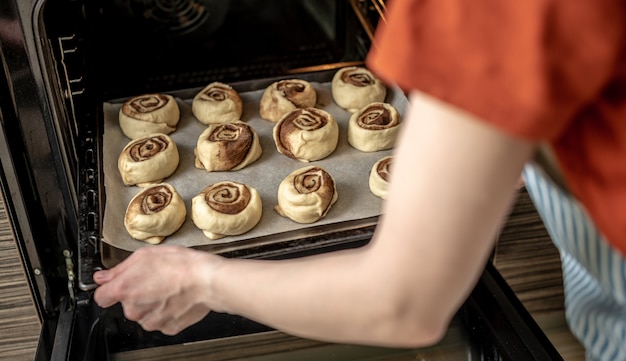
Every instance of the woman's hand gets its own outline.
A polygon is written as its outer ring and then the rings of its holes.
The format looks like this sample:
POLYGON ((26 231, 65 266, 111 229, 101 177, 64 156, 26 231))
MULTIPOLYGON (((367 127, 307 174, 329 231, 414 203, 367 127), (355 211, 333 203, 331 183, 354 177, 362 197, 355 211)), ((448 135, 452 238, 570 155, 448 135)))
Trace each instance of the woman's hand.
POLYGON ((221 258, 206 252, 197 251, 184 247, 163 245, 154 247, 142 247, 117 266, 105 271, 99 271, 94 274, 94 281, 100 285, 94 296, 95 302, 102 307, 109 307, 120 301, 125 315, 129 320, 136 321, 147 331, 157 330, 167 335, 173 335, 198 322, 211 311, 208 304, 210 275, 221 258))

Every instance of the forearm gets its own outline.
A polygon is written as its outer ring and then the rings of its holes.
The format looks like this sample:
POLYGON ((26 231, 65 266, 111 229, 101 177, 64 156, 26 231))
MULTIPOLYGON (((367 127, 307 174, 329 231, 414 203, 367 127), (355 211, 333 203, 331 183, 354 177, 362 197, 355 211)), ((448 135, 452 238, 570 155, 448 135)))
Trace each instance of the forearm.
POLYGON ((275 261, 227 260, 221 265, 215 275, 211 293, 216 297, 217 310, 242 315, 295 335, 337 342, 388 344, 398 340, 396 332, 398 328, 393 309, 382 280, 385 276, 368 267, 367 248, 342 251, 299 259, 275 261))
POLYGON ((504 136, 462 114, 414 97, 408 119, 394 159, 391 185, 383 216, 371 244, 363 248, 295 260, 269 262, 245 260, 226 260, 211 280, 214 306, 219 310, 243 315, 288 332, 308 337, 338 341, 392 345, 421 345, 431 343, 442 335, 449 321, 474 285, 492 248, 496 232, 512 200, 521 168, 532 152, 532 145, 504 136))
MULTIPOLYGON (((214 310, 242 315, 286 332, 304 337, 329 341, 406 347, 430 345, 442 337, 451 318, 467 295, 481 271, 491 246, 489 241, 453 257, 446 251, 429 248, 418 254, 408 251, 404 257, 394 253, 392 262, 382 262, 376 258, 386 258, 384 247, 376 246, 392 237, 404 237, 415 241, 419 236, 379 231, 372 243, 360 249, 350 250, 293 260, 265 261, 230 259, 223 262, 214 273, 210 294, 214 297, 210 304, 214 310)), ((487 239, 493 240, 493 233, 487 239)), ((432 238, 425 233, 423 237, 432 238)))

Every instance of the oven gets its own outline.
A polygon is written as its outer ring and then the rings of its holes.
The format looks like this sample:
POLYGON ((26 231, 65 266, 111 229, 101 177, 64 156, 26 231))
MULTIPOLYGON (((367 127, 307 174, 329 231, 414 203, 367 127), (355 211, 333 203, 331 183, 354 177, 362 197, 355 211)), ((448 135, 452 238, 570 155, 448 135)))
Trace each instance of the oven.
MULTIPOLYGON (((324 83, 340 68, 351 65, 362 65, 378 22, 384 20, 385 3, 381 0, 9 0, 0 2, 0 119, 1 186, 42 328, 36 360, 175 360, 185 358, 196 360, 262 360, 305 359, 348 360, 419 359, 550 360, 560 357, 493 266, 488 264, 476 288, 455 317, 445 338, 434 347, 406 350, 323 343, 294 337, 241 317, 215 313, 174 337, 142 330, 138 325, 125 319, 119 306, 100 310, 92 300, 94 271, 120 262, 133 252, 102 241, 106 199, 112 196, 105 186, 105 107, 109 103, 143 93, 166 92, 184 98, 213 81, 227 82, 242 92, 259 90, 277 79, 295 77, 324 83)), ((364 245, 369 241, 377 222, 377 215, 272 234, 230 245, 206 245, 197 247, 229 257, 276 259, 302 256, 364 245)))

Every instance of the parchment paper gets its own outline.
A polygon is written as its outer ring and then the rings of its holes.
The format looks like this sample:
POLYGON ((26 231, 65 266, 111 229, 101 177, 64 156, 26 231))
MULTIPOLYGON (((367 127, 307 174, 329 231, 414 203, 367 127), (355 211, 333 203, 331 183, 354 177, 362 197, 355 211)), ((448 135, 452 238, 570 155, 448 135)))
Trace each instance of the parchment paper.
MULTIPOLYGON (((162 244, 176 244, 190 247, 210 244, 227 243, 301 229, 315 225, 329 224, 366 218, 380 215, 382 200, 371 193, 368 184, 371 167, 378 159, 391 154, 392 150, 364 153, 350 146, 347 140, 347 126, 351 114, 337 106, 332 99, 330 83, 312 83, 317 93, 317 107, 325 110, 334 116, 339 126, 339 140, 336 150, 328 157, 322 160, 308 163, 297 161, 278 153, 272 137, 273 123, 259 117, 259 102, 264 89, 240 93, 243 103, 242 119, 254 128, 258 134, 263 153, 256 162, 238 171, 222 172, 211 172, 195 168, 193 151, 198 137, 206 127, 195 118, 191 111, 191 99, 176 99, 181 109, 181 118, 176 131, 168 135, 176 142, 180 155, 180 163, 175 173, 164 181, 175 187, 184 200, 187 208, 187 219, 179 230, 165 239, 162 244), (208 185, 223 180, 230 180, 245 183, 257 189, 263 202, 263 217, 254 229, 242 235, 225 237, 218 240, 210 240, 191 222, 191 199, 208 185), (312 224, 300 224, 278 215, 273 208, 277 203, 278 184, 289 174, 296 169, 313 164, 321 166, 333 176, 337 185, 338 199, 324 219, 312 224)), ((110 245, 128 251, 133 251, 148 244, 131 238, 124 227, 123 220, 127 206, 131 199, 142 188, 124 186, 117 167, 117 160, 123 148, 130 140, 122 134, 118 121, 118 114, 122 102, 108 102, 103 104, 104 114, 103 154, 106 199, 103 226, 103 240, 110 245)), ((395 106, 402 115, 408 100, 401 91, 389 91, 385 101, 395 106)))

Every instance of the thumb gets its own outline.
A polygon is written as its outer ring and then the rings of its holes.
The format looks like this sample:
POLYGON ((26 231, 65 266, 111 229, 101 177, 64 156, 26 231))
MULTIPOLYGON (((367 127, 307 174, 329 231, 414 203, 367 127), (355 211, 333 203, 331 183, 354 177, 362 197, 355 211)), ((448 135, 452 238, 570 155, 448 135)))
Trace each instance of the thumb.
POLYGON ((93 280, 98 284, 101 285, 106 283, 112 280, 113 279, 113 275, 111 271, 107 270, 99 270, 101 271, 96 271, 93 276, 93 280))
POLYGON ((102 270, 94 273, 93 278, 94 280, 99 286, 95 291, 93 295, 94 297, 94 301, 101 307, 105 308, 109 307, 113 305, 119 301, 118 296, 115 291, 114 282, 115 275, 113 270, 102 270))
POLYGON ((99 307, 106 308, 112 306, 119 301, 111 292, 108 288, 111 288, 105 284, 104 286, 98 287, 95 291, 93 295, 94 300, 99 307))

